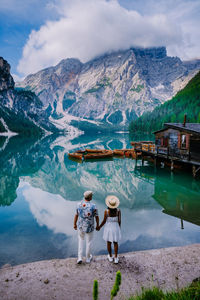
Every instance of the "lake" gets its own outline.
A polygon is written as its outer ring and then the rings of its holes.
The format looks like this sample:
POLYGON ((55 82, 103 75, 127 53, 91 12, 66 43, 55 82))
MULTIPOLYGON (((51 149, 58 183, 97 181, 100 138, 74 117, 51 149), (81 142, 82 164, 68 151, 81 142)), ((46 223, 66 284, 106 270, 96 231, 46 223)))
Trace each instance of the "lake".
MULTIPOLYGON (((72 139, 68 136, 48 136, 40 140, 32 138, 24 138, 17 136, 10 138, 0 137, 0 266, 8 263, 12 265, 47 259, 73 257, 77 255, 77 233, 73 228, 73 219, 77 203, 82 199, 84 191, 89 190, 94 192, 93 201, 98 207, 101 221, 105 207, 105 197, 111 193, 120 198, 120 206, 122 214, 122 238, 119 248, 120 253, 124 252, 200 243, 200 180, 194 180, 191 175, 176 170, 172 174, 169 168, 155 168, 149 162, 145 162, 143 167, 140 160, 138 160, 114 158, 110 160, 78 163, 69 159, 67 153, 83 148, 99 148, 114 149, 131 148, 129 134, 119 134, 89 136, 83 135, 72 139)), ((95 233, 93 251, 95 255, 106 253, 106 245, 102 238, 103 230, 95 233)))

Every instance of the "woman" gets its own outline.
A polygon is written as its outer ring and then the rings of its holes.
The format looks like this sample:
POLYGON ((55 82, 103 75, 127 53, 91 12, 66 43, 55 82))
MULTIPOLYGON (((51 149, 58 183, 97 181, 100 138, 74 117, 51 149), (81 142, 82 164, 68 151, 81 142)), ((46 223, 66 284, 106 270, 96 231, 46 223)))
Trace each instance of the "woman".
POLYGON ((118 243, 121 238, 121 213, 118 207, 120 203, 119 199, 115 196, 113 195, 109 195, 105 200, 105 202, 107 206, 107 208, 104 213, 104 218, 102 222, 99 227, 99 230, 105 225, 104 229, 103 238, 107 243, 108 256, 108 260, 111 262, 113 261, 112 250, 112 242, 114 245, 114 262, 116 265, 119 261, 118 254, 118 243))

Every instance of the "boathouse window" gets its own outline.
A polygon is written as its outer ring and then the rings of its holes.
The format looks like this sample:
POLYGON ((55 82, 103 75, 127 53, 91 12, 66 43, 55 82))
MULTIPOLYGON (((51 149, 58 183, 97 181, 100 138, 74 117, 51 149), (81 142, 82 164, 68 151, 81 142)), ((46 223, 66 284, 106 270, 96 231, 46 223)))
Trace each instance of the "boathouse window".
POLYGON ((186 149, 186 135, 184 134, 182 135, 181 136, 181 147, 182 149, 186 149))
POLYGON ((169 145, 168 140, 169 140, 168 137, 165 137, 164 140, 164 147, 168 147, 168 143, 169 145))
POLYGON ((161 140, 161 146, 164 147, 168 147, 168 143, 169 145, 168 141, 168 137, 162 137, 161 140))

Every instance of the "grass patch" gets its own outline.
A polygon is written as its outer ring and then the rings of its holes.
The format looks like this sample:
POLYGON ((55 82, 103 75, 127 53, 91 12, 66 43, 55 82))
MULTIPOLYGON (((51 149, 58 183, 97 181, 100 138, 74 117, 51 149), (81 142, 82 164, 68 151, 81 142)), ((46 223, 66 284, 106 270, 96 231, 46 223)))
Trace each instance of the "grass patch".
POLYGON ((151 289, 142 289, 142 293, 139 295, 129 297, 127 300, 200 300, 200 278, 194 281, 193 281, 191 285, 178 291, 173 291, 164 293, 162 290, 156 287, 152 287, 151 289))
POLYGON ((97 82, 95 86, 85 92, 85 94, 91 93, 95 93, 99 91, 99 90, 108 86, 111 86, 112 85, 110 81, 110 78, 109 77, 105 77, 103 78, 98 82, 97 82))

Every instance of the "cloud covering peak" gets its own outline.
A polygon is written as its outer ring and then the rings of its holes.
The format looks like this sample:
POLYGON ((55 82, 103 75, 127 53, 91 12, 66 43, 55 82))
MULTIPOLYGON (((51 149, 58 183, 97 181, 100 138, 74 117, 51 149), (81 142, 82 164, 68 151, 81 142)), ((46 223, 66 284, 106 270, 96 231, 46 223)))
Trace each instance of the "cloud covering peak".
POLYGON ((55 6, 59 14, 59 18, 55 21, 47 21, 38 31, 34 30, 30 34, 27 42, 23 50, 23 54, 18 66, 18 70, 21 74, 26 75, 36 72, 41 69, 58 63, 61 59, 72 57, 79 58, 83 63, 106 52, 121 50, 133 47, 151 47, 158 46, 175 47, 182 43, 182 35, 181 28, 165 15, 160 13, 152 15, 143 15, 134 10, 129 10, 121 6, 117 0, 105 1, 107 0, 74 0, 72 1, 59 1, 59 5, 55 6))

